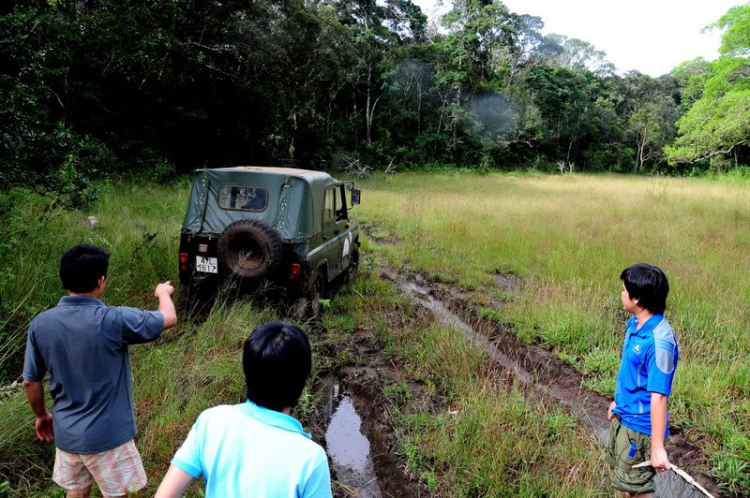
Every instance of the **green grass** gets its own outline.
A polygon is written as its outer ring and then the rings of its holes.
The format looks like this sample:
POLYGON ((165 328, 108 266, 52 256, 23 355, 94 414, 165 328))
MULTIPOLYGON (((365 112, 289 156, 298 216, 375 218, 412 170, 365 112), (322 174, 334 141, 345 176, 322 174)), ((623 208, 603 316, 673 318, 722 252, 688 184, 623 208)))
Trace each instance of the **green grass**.
POLYGON ((496 292, 491 274, 495 270, 512 271, 524 279, 523 294, 506 303, 501 312, 503 321, 516 323, 519 336, 527 341, 540 340, 558 352, 585 374, 587 385, 609 394, 613 390, 626 316, 621 312, 619 273, 626 267, 640 261, 658 265, 667 273, 672 288, 667 315, 678 337, 682 357, 670 402, 673 423, 687 430, 709 456, 708 468, 733 490, 750 489, 750 340, 750 278, 750 184, 703 180, 610 176, 474 175, 452 173, 374 176, 362 186, 364 194, 358 213, 380 231, 396 235, 402 244, 370 243, 384 261, 396 266, 439 277, 439 281, 455 281, 484 292, 496 292))
MULTIPOLYGON (((620 311, 618 275, 623 268, 640 260, 658 264, 669 274, 672 290, 667 314, 679 338, 682 358, 669 406, 674 420, 707 453, 707 466, 729 489, 740 490, 750 487, 750 413, 748 312, 750 252, 750 190, 746 183, 606 176, 465 175, 444 173, 371 177, 363 183, 363 204, 354 210, 355 218, 375 228, 379 239, 363 239, 363 272, 354 287, 332 298, 324 316, 325 332, 310 330, 315 350, 315 373, 366 364, 368 358, 350 348, 354 334, 372 334, 397 375, 380 389, 388 403, 406 473, 431 493, 444 495, 555 496, 607 494, 606 475, 597 443, 563 411, 510 387, 459 333, 418 317, 390 283, 378 279, 365 268, 386 264, 423 273, 445 287, 473 293, 481 315, 498 322, 513 323, 521 339, 542 342, 583 373, 587 386, 607 393, 613 390, 626 316, 620 311), (523 291, 517 294, 495 287, 493 273, 512 271, 523 279, 523 291), (490 296, 503 304, 493 308, 490 296), (418 396, 409 388, 419 384, 418 396)), ((0 196, 2 247, 0 253, 0 375, 9 382, 18 378, 27 325, 34 314, 55 305, 63 293, 57 276, 61 252, 80 242, 104 245, 112 254, 105 303, 154 308, 153 288, 159 280, 176 280, 179 227, 187 204, 188 186, 184 179, 173 187, 114 181, 101 184, 102 199, 85 212, 47 211, 45 201, 21 191, 0 196), (100 224, 92 230, 78 223, 85 214, 97 216, 100 224)), ((156 343, 131 348, 139 443, 150 481, 145 497, 154 492, 171 458, 200 411, 216 404, 237 402, 242 396, 239 342, 259 323, 276 318, 276 313, 242 304, 216 308, 203 325, 184 321, 156 343)), ((54 449, 35 440, 32 416, 20 391, 0 401, 0 482, 7 478, 23 496, 48 496, 54 449)), ((295 413, 305 424, 314 423, 321 400, 308 389, 295 413)), ((188 496, 200 496, 200 486, 195 485, 188 496)))
POLYGON ((359 328, 372 328, 382 341, 388 359, 400 369, 401 377, 382 389, 391 404, 391 414, 396 425, 400 453, 405 460, 406 474, 420 481, 430 494, 445 496, 588 496, 607 495, 608 477, 604 469, 603 456, 594 436, 576 424, 571 416, 530 393, 511 387, 492 366, 485 354, 468 343, 459 331, 429 321, 415 321, 409 306, 388 283, 374 280, 371 275, 365 273, 355 287, 355 292, 342 296, 338 304, 341 310, 348 310, 359 328), (421 386, 418 394, 413 394, 408 384, 421 386))

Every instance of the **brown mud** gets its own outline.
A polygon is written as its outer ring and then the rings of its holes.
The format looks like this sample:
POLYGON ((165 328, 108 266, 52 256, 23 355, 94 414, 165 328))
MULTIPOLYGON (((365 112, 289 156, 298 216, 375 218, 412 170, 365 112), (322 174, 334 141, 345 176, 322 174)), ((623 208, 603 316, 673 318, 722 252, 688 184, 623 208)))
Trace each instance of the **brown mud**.
MULTIPOLYGON (((425 494, 419 482, 404 473, 404 462, 400 460, 394 422, 390 412, 392 404, 384 394, 384 387, 406 382, 401 371, 383 354, 383 347, 368 329, 356 332, 347 345, 349 356, 357 361, 348 361, 333 370, 319 374, 314 389, 319 408, 317 416, 312 421, 311 431, 315 440, 325 447, 330 457, 330 464, 336 497, 353 497, 368 498, 421 496, 425 494)), ((412 392, 418 394, 419 388, 414 386, 412 392)), ((336 354, 328 350, 327 355, 336 354)))
MULTIPOLYGON (((514 325, 510 323, 499 323, 481 316, 475 305, 471 304, 471 293, 447 287, 444 282, 436 282, 423 274, 403 275, 393 268, 381 268, 381 276, 395 285, 411 298, 413 302, 431 311, 440 322, 460 330, 468 341, 485 351, 495 364, 506 371, 507 377, 528 386, 532 386, 536 392, 533 396, 543 396, 562 406, 588 427, 598 438, 602 444, 606 444, 610 422, 606 415, 611 398, 583 387, 583 377, 571 366, 557 357, 555 353, 538 345, 522 342, 514 332, 514 325)), ((705 459, 700 449, 695 447, 684 434, 674 431, 666 444, 671 462, 686 470, 703 486, 715 496, 733 496, 722 491, 712 479, 700 470, 705 459)), ((657 474, 657 496, 668 497, 694 497, 703 496, 697 489, 689 485, 673 472, 657 474)), ((517 276, 507 272, 496 272, 493 276, 496 286, 507 292, 521 292, 522 282, 517 276)), ((495 307, 502 310, 502 302, 494 302, 495 307)))

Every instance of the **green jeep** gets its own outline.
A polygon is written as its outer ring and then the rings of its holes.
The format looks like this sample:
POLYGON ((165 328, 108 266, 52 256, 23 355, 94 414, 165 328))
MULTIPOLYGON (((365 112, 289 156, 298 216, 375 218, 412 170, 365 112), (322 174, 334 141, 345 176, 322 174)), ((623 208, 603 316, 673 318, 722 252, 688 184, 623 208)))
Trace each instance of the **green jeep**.
POLYGON ((197 170, 194 174, 191 194, 181 233, 179 256, 180 293, 183 305, 190 307, 210 301, 223 283, 235 283, 292 300, 296 315, 317 315, 320 311, 321 299, 335 280, 350 280, 355 276, 359 262, 359 227, 348 218, 349 210, 360 201, 360 191, 350 182, 340 182, 323 172, 289 168, 244 166, 239 167, 197 170))

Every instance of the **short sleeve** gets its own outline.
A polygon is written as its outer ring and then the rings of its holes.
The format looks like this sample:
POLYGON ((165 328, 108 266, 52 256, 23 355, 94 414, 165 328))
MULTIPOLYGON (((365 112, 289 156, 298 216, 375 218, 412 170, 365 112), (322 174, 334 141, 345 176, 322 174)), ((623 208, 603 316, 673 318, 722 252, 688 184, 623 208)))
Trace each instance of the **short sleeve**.
POLYGON ((301 495, 302 498, 329 498, 332 496, 330 474, 327 458, 324 451, 321 449, 314 462, 312 471, 305 483, 301 495))
POLYGON ((671 389, 677 362, 677 348, 676 344, 673 340, 657 339, 653 345, 647 349, 647 371, 648 379, 647 390, 650 392, 655 392, 667 395, 671 395, 671 389))
POLYGON ((199 478, 203 473, 201 461, 200 450, 201 439, 199 432, 200 416, 192 427, 186 439, 176 453, 171 462, 171 464, 190 475, 195 479, 199 478))
POLYGON ((156 339, 160 336, 163 329, 164 319, 162 312, 158 311, 147 311, 134 308, 124 307, 119 307, 122 327, 122 342, 125 344, 138 344, 152 341, 156 339))
POLYGON ((47 371, 46 364, 36 344, 36 339, 32 322, 31 326, 28 333, 23 370, 23 379, 29 382, 41 382, 43 379, 47 371))

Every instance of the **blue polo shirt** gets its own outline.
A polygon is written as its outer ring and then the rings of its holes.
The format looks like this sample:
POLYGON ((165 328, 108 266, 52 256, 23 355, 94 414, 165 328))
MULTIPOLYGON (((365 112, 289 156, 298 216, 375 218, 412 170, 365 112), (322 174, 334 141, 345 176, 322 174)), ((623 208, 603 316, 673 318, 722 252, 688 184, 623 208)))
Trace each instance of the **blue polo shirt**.
MULTIPOLYGON (((669 323, 662 315, 654 315, 637 330, 637 320, 633 316, 627 323, 622 358, 615 389, 615 407, 613 412, 619 415, 623 425, 633 430, 650 436, 652 434, 650 409, 652 392, 670 395, 674 375, 678 362, 679 353, 676 339, 669 323)), ((669 435, 669 424, 667 415, 665 438, 669 435)))
POLYGON ((160 311, 147 311, 126 307, 109 307, 96 298, 84 296, 66 296, 61 299, 58 306, 42 313, 33 320, 28 333, 23 372, 23 378, 30 382, 41 382, 48 371, 50 375, 50 393, 54 401, 52 411, 56 447, 67 452, 79 454, 96 454, 115 448, 134 438, 136 432, 128 345, 151 341, 159 337, 163 329, 164 317, 160 311))
POLYGON ((331 484, 327 457, 324 450, 312 440, 296 419, 288 415, 262 407, 248 401, 238 405, 222 405, 204 411, 198 418, 180 449, 176 453, 171 463, 194 478, 203 476, 206 484, 206 498, 239 497, 291 497, 331 497, 331 484))

